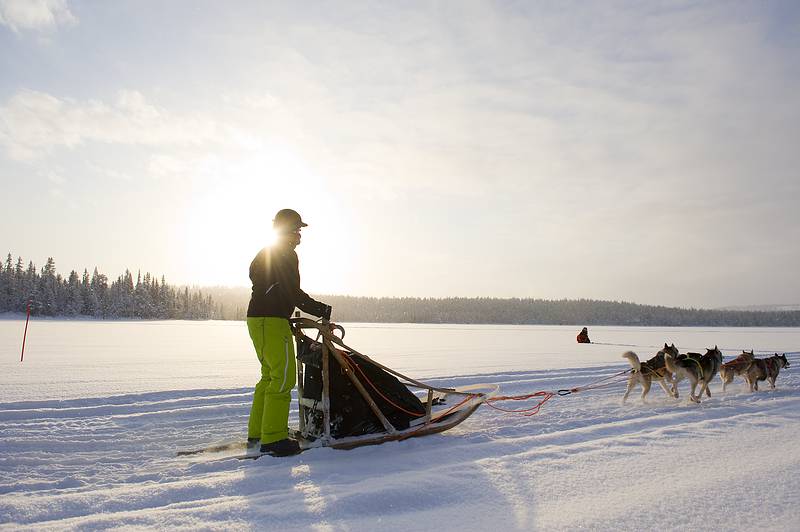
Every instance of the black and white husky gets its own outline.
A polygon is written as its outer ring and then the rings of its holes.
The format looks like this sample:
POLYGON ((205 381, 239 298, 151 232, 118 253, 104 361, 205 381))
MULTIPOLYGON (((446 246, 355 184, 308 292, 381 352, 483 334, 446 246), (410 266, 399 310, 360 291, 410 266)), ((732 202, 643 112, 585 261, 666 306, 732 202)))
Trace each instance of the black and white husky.
POLYGON ((781 369, 791 367, 785 355, 786 354, 776 354, 764 359, 754 359, 753 362, 746 371, 745 378, 749 386, 750 391, 758 391, 758 381, 767 380, 771 388, 775 389, 775 382, 781 369))
POLYGON ((676 357, 669 353, 665 353, 665 365, 668 370, 675 374, 676 382, 685 378, 690 380, 691 387, 689 399, 699 404, 700 398, 704 391, 710 398, 711 394, 708 385, 718 372, 722 364, 723 357, 721 352, 716 345, 713 349, 707 349, 706 354, 698 357, 691 354, 686 356, 682 355, 676 357), (701 386, 699 393, 694 395, 699 383, 701 386))

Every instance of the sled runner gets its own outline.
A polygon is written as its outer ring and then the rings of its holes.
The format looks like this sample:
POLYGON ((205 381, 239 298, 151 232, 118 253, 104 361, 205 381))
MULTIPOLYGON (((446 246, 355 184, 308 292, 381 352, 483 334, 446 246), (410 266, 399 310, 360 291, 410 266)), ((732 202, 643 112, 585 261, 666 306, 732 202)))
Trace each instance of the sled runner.
POLYGON ((435 387, 407 377, 371 359, 344 344, 344 328, 338 325, 317 322, 304 318, 293 318, 290 322, 297 341, 297 372, 299 412, 299 429, 293 434, 303 449, 322 447, 348 449, 364 445, 371 445, 441 432, 454 427, 464 421, 483 403, 498 391, 497 385, 475 385, 456 389, 435 387), (313 340, 305 334, 308 329, 318 336, 313 340), (341 338, 333 333, 337 330, 341 332, 341 338))

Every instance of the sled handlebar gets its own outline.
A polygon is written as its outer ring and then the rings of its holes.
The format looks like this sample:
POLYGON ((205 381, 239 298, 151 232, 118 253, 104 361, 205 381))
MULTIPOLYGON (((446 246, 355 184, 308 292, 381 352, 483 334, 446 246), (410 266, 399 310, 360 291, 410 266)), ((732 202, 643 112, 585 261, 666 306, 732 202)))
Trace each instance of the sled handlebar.
POLYGON ((341 339, 345 338, 345 330, 343 326, 327 321, 316 321, 306 318, 297 317, 297 318, 289 318, 290 325, 297 330, 310 329, 315 329, 321 332, 329 332, 332 336, 335 330, 341 331, 341 339))

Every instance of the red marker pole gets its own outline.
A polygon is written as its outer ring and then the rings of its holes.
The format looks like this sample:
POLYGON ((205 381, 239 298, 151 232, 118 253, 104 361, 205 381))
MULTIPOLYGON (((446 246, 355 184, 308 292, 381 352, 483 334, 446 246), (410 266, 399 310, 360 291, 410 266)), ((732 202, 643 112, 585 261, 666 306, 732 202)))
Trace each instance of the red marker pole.
POLYGON ((29 320, 30 316, 30 311, 31 301, 29 300, 27 304, 27 312, 26 321, 23 339, 21 354, 20 362, 23 363, 25 345, 28 325, 29 320))

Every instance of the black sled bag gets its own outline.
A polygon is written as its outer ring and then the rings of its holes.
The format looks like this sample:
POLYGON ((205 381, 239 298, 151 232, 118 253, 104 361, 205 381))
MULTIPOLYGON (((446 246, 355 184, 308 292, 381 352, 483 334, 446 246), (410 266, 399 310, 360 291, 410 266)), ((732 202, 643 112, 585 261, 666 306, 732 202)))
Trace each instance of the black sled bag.
MULTIPOLYGON (((415 395, 394 376, 360 355, 344 351, 356 367, 354 373, 383 414, 398 431, 409 428, 411 420, 425 416, 425 407, 416 395, 415 395)), ((345 372, 334 356, 329 359, 330 384, 331 436, 335 438, 385 432, 384 427, 345 372)), ((303 391, 304 398, 320 402, 322 398, 322 344, 304 335, 299 335, 297 342, 298 347, 297 360, 304 364, 303 391)), ((320 427, 322 412, 315 410, 313 415, 318 415, 320 427)))

